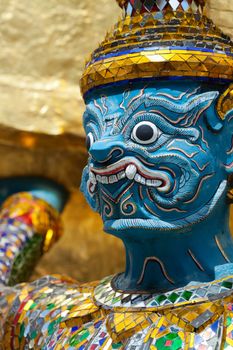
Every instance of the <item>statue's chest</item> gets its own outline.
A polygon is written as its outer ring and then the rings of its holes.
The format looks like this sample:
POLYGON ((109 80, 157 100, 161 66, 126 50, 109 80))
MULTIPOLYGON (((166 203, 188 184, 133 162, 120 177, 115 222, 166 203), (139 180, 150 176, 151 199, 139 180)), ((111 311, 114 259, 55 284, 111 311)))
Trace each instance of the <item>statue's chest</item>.
POLYGON ((229 349, 233 348, 232 332, 233 328, 233 317, 232 306, 233 296, 228 298, 228 300, 205 303, 175 309, 165 310, 155 313, 145 312, 132 312, 112 313, 107 318, 107 329, 114 343, 118 344, 121 343, 125 348, 130 350, 143 349, 159 350, 168 349, 198 349, 202 350, 209 349, 220 349, 229 347, 229 349))
POLYGON ((139 295, 120 293, 114 292, 110 284, 106 281, 95 290, 95 299, 98 305, 102 303, 102 308, 108 312, 105 321, 105 327, 112 342, 112 348, 117 347, 121 347, 128 350, 147 349, 151 350, 186 349, 210 350, 215 349, 233 349, 233 299, 232 280, 229 278, 223 280, 188 288, 180 289, 160 295, 139 295))
POLYGON ((172 350, 189 349, 208 350, 233 349, 233 278, 231 276, 222 280, 204 284, 179 289, 163 294, 132 294, 116 291, 111 286, 111 276, 96 285, 76 285, 54 277, 37 282, 24 287, 13 302, 10 296, 7 300, 12 305, 4 322, 3 340, 0 344, 0 349, 16 349, 52 350, 56 349, 103 350, 123 349, 130 350, 172 350))

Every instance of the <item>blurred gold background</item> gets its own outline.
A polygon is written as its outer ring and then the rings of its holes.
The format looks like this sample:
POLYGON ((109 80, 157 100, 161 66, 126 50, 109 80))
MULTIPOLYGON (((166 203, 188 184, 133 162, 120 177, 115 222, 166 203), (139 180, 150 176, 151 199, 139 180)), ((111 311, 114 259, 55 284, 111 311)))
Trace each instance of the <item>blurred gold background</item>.
MULTIPOLYGON (((105 33, 117 20, 121 12, 114 0, 1 0, 0 5, 0 155, 0 176, 23 175, 39 175, 51 178, 65 185, 71 192, 71 196, 63 215, 65 230, 65 234, 58 244, 44 257, 38 267, 35 275, 51 273, 62 273, 67 274, 81 281, 87 281, 101 278, 105 275, 123 270, 124 260, 123 248, 120 241, 103 233, 101 221, 97 215, 91 212, 78 189, 82 170, 87 158, 84 143, 84 135, 82 127, 82 115, 84 107, 78 85, 85 59, 103 38, 105 33)), ((232 25, 233 4, 232 0, 210 0, 207 9, 218 25, 224 24, 223 31, 233 34, 232 25)))

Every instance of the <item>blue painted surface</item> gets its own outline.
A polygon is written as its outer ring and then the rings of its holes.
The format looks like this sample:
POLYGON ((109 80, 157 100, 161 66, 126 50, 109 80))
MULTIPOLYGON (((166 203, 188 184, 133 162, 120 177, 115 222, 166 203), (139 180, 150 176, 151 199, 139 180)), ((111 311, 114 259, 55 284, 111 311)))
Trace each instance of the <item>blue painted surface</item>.
POLYGON ((42 199, 46 201, 56 209, 61 212, 63 209, 68 199, 69 195, 67 189, 63 186, 51 180, 45 178, 29 176, 27 177, 21 176, 16 177, 6 178, 0 179, 0 205, 10 196, 16 193, 21 192, 29 192, 37 197, 42 199))
POLYGON ((231 275, 233 275, 233 265, 232 263, 228 263, 223 265, 217 266, 215 268, 215 279, 221 279, 231 275))
POLYGON ((192 281, 209 281, 215 279, 215 266, 233 261, 233 244, 229 229, 229 204, 226 193, 229 189, 228 178, 232 172, 233 160, 232 144, 233 122, 233 113, 229 112, 223 122, 216 111, 216 102, 226 86, 218 84, 207 84, 187 80, 185 81, 167 81, 130 83, 124 86, 93 90, 86 99, 87 108, 84 117, 84 125, 90 147, 88 164, 84 170, 81 188, 92 208, 102 216, 105 231, 122 239, 126 249, 126 270, 113 281, 117 288, 127 290, 164 291, 185 285, 192 281), (136 137, 139 126, 146 123, 153 126, 154 136, 146 144, 136 137))

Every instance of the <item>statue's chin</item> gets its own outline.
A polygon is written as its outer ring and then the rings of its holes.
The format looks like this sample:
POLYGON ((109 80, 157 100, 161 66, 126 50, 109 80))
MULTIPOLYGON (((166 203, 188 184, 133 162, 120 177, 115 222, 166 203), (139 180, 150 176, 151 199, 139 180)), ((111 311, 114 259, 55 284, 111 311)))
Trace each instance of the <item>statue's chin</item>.
POLYGON ((201 208, 195 213, 178 220, 170 221, 164 221, 157 217, 155 217, 152 219, 146 219, 134 218, 128 219, 108 220, 104 222, 104 229, 105 231, 113 234, 122 231, 126 231, 134 229, 146 230, 167 231, 175 231, 184 229, 190 226, 198 223, 206 219, 213 211, 217 204, 219 200, 224 194, 226 190, 227 185, 227 181, 223 180, 219 186, 214 196, 201 208))

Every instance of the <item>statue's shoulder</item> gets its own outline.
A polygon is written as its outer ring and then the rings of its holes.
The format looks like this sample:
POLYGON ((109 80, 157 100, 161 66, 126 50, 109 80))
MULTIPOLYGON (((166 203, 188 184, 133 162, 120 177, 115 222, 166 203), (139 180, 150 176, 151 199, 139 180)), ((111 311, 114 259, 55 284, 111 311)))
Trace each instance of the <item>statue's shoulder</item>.
POLYGON ((69 278, 61 276, 47 276, 32 283, 22 285, 16 289, 15 298, 9 291, 9 301, 11 305, 5 319, 2 349, 56 349, 56 345, 60 349, 116 349, 139 350, 146 346, 152 350, 171 349, 208 349, 233 348, 233 278, 229 277, 223 280, 180 289, 162 294, 135 294, 114 290, 109 277, 100 282, 81 284, 69 278))
POLYGON ((24 349, 26 345, 31 349, 54 349, 52 345, 60 342, 62 337, 62 343, 68 344, 79 343, 90 337, 94 332, 95 325, 91 326, 91 323, 95 320, 102 317, 100 309, 94 302, 92 295, 98 282, 94 282, 86 284, 81 284, 74 280, 65 276, 54 275, 52 276, 46 276, 31 283, 23 284, 11 289, 3 287, 0 291, 0 302, 4 303, 6 312, 2 329, 2 345, 1 349, 24 349))
POLYGON ((194 349, 233 349, 233 277, 229 276, 220 280, 206 283, 191 285, 168 292, 159 294, 140 294, 115 291, 110 279, 106 279, 99 284, 95 289, 94 294, 95 302, 102 306, 108 313, 106 317, 106 327, 113 344, 121 344, 125 350, 139 350, 146 348, 153 350, 194 349))

